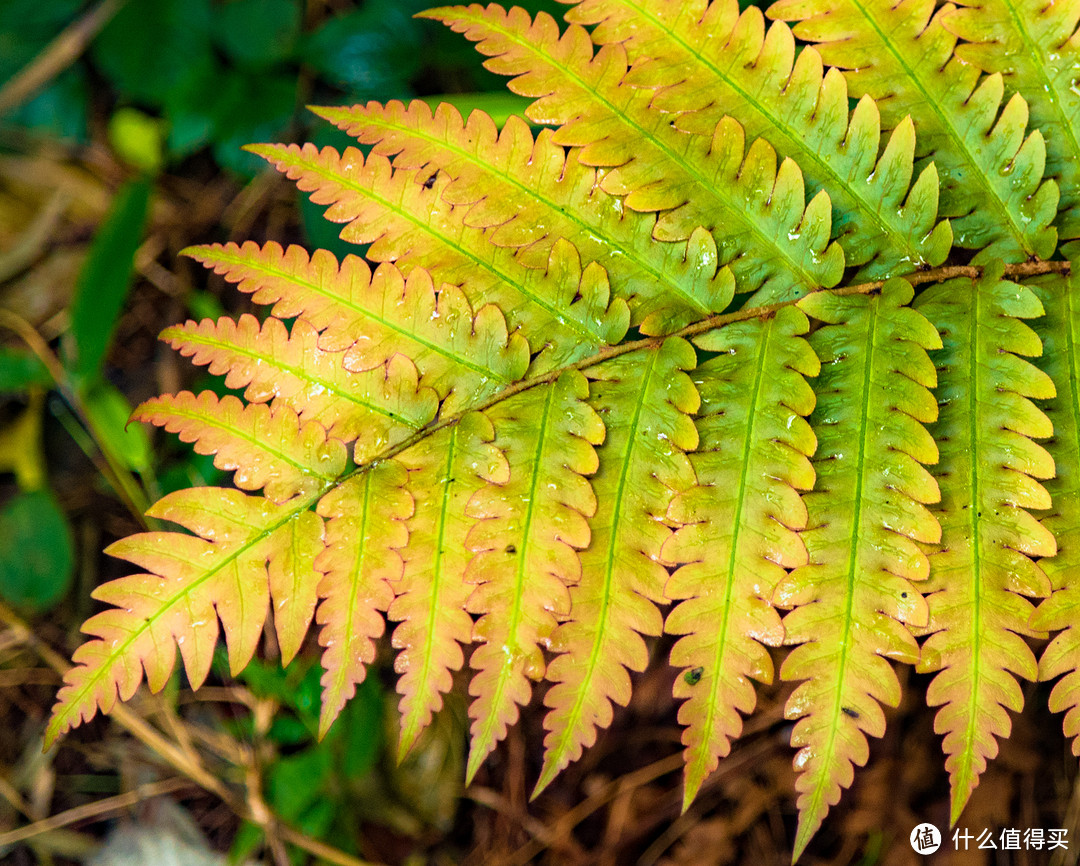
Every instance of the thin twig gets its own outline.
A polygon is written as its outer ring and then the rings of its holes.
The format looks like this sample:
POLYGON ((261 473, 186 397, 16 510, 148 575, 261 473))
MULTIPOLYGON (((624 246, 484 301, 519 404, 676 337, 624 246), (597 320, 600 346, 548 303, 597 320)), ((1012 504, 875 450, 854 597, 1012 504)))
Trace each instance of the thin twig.
POLYGON ((56 227, 70 203, 70 196, 65 190, 56 190, 45 205, 19 237, 14 246, 0 255, 0 284, 23 272, 41 255, 56 227))
POLYGON ((559 817, 550 831, 544 834, 545 838, 535 837, 502 862, 500 866, 524 866, 547 848, 558 849, 571 835, 575 827, 600 808, 621 794, 642 786, 662 776, 680 769, 684 764, 684 755, 678 752, 640 769, 626 774, 611 782, 601 790, 559 817))
POLYGON ((0 689, 29 685, 58 685, 59 678, 51 668, 21 668, 0 669, 0 689))
POLYGON ((0 848, 20 842, 79 822, 97 818, 129 808, 147 799, 171 793, 193 785, 190 779, 175 777, 141 785, 130 791, 67 810, 23 827, 0 834, 0 848))
POLYGON ((331 846, 327 845, 300 832, 287 825, 278 823, 278 832, 285 841, 317 857, 340 866, 379 866, 373 862, 357 858, 331 846))
POLYGON ((23 798, 21 794, 4 775, 0 775, 0 796, 5 800, 14 808, 27 818, 32 821, 36 819, 33 807, 23 798))
POLYGON ((73 22, 56 37, 26 66, 0 88, 0 116, 18 107, 76 60, 94 38, 125 2, 125 0, 104 0, 79 19, 73 22))
POLYGON ((20 337, 45 366, 57 389, 74 411, 83 427, 88 431, 101 459, 88 451, 87 455, 132 515, 144 529, 149 528, 144 512, 148 503, 144 503, 141 490, 92 423, 81 396, 62 365, 45 340, 33 325, 20 316, 8 310, 0 308, 0 327, 9 329, 20 337))
POLYGON ((46 368, 59 389, 66 378, 65 371, 56 356, 49 347, 46 341, 32 324, 22 317, 9 310, 0 308, 0 327, 8 329, 17 335, 38 358, 46 368))
POLYGON ((552 835, 552 831, 541 821, 528 814, 519 811, 499 792, 489 787, 473 784, 463 792, 463 796, 473 801, 507 817, 518 824, 535 839, 546 847, 552 847, 556 841, 552 835))

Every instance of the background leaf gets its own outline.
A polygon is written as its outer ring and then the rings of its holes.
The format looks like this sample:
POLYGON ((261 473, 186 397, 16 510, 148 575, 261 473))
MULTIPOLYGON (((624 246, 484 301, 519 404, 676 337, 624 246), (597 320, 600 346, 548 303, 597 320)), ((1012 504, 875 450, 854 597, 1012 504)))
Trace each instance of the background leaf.
POLYGON ((358 10, 330 19, 317 31, 306 39, 302 51, 303 58, 330 82, 348 91, 358 98, 405 96, 412 95, 407 83, 419 70, 423 61, 421 25, 411 17, 428 6, 427 0, 369 0, 358 10))
POLYGON ((51 375, 39 358, 28 351, 0 346, 0 395, 12 394, 22 392, 34 386, 47 387, 53 384, 51 375))
POLYGON ((31 612, 48 610, 61 599, 70 587, 73 575, 74 555, 70 529, 63 513, 52 494, 46 490, 18 493, 0 512, 0 599, 31 612))
POLYGON ((84 383, 100 372, 116 323, 129 289, 135 252, 140 243, 150 195, 150 184, 144 180, 137 180, 126 185, 118 192, 108 216, 95 238, 86 261, 79 275, 70 312, 71 322, 65 356, 66 366, 76 381, 84 383))
POLYGON ((215 40, 226 54, 239 64, 261 69, 292 56, 300 33, 302 4, 294 0, 230 0, 220 7, 217 13, 214 30, 215 40))
POLYGON ((210 0, 135 0, 125 4, 98 36, 91 49, 95 63, 113 85, 133 99, 151 105, 159 105, 171 90, 185 84, 212 60, 210 36, 212 18, 210 0))

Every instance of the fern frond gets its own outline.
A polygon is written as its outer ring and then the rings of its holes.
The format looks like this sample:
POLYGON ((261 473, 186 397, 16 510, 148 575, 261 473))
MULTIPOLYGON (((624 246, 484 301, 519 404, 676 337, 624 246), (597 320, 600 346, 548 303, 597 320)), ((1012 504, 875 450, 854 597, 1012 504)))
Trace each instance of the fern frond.
POLYGON ((486 412, 495 429, 495 445, 505 453, 510 472, 505 480, 499 479, 481 488, 468 504, 468 515, 478 521, 467 537, 466 547, 475 554, 468 567, 465 578, 479 585, 468 601, 469 612, 481 615, 474 629, 474 640, 480 642, 469 663, 476 672, 470 684, 472 735, 467 771, 469 781, 518 715, 518 705, 528 702, 532 690, 528 680, 539 680, 546 672, 542 649, 556 627, 556 617, 570 613, 568 586, 581 578, 581 564, 578 551, 590 545, 591 534, 587 518, 596 512, 596 497, 587 477, 597 470, 596 446, 605 439, 604 422, 586 401, 590 387, 581 372, 567 371, 549 386, 509 398, 486 412))
POLYGON ((811 336, 810 343, 823 364, 817 384, 818 404, 811 418, 820 438, 814 464, 818 477, 814 492, 807 495, 808 529, 802 534, 810 560, 779 583, 775 595, 777 605, 793 609, 784 619, 785 643, 798 644, 782 664, 781 675, 784 680, 805 680, 788 699, 785 716, 796 721, 791 744, 801 748, 796 758, 799 824, 794 850, 796 860, 830 808, 853 779, 853 764, 864 765, 869 753, 865 735, 882 736, 886 723, 880 704, 897 705, 901 686, 887 659, 916 663, 919 649, 908 627, 926 625, 927 605, 911 581, 926 579, 929 565, 917 542, 937 543, 941 528, 925 505, 939 500, 938 484, 922 465, 938 461, 937 447, 923 425, 936 419, 938 409, 930 390, 936 383, 935 369, 925 351, 941 346, 932 324, 908 306, 914 291, 903 279, 887 282, 879 297, 814 294, 799 303, 806 313, 828 324, 811 336))
POLYGON ((415 502, 414 513, 408 522, 409 542, 401 552, 405 562, 401 578, 392 585, 396 596, 388 611, 389 619, 399 622, 391 642, 400 651, 395 660, 400 695, 401 727, 398 755, 402 760, 442 703, 441 695, 452 686, 451 672, 460 668, 464 660, 460 646, 472 642, 473 623, 465 608, 474 585, 465 581, 466 568, 473 554, 466 548, 465 539, 475 521, 466 516, 468 502, 485 484, 506 485, 511 470, 503 453, 492 444, 496 431, 487 417, 476 411, 403 452, 397 459, 409 470, 408 488, 415 502))
POLYGON ((197 454, 215 454, 214 463, 220 470, 235 471, 234 483, 242 489, 250 491, 264 490, 264 495, 273 502, 281 503, 298 494, 306 496, 332 482, 345 468, 347 452, 341 440, 329 438, 323 425, 313 421, 301 423, 295 411, 287 405, 280 405, 271 410, 266 404, 245 404, 231 394, 219 399, 213 392, 205 391, 197 396, 187 391, 148 400, 135 409, 131 419, 149 422, 178 434, 182 441, 193 443, 197 454))
POLYGON ((1047 148, 1039 130, 1026 135, 1028 104, 1017 94, 1001 109, 1004 85, 1000 74, 981 79, 978 69, 953 56, 956 39, 942 23, 951 6, 935 11, 935 0, 865 0, 778 0, 768 10, 770 17, 797 22, 794 34, 816 45, 825 63, 845 69, 850 87, 856 95, 869 94, 881 106, 887 128, 895 127, 909 114, 915 122, 919 154, 933 159, 942 177, 941 215, 950 217, 958 246, 979 250, 975 260, 982 264, 998 258, 1017 263, 1033 256, 1048 258, 1056 247, 1056 230, 1050 226, 1057 212, 1059 192, 1053 180, 1043 181, 1047 148))
POLYGON ((280 320, 270 317, 261 325, 252 315, 244 314, 237 322, 230 319, 192 321, 166 329, 161 337, 197 365, 206 365, 212 374, 224 374, 227 388, 244 388, 244 398, 256 404, 271 400, 299 407, 298 414, 302 421, 317 421, 325 427, 328 435, 347 441, 355 440, 354 457, 361 464, 391 443, 402 441, 432 420, 438 409, 438 398, 431 388, 420 385, 415 365, 403 355, 397 353, 383 366, 357 374, 344 369, 341 354, 320 349, 318 332, 302 318, 295 322, 291 334, 280 320))
POLYGON ((613 294, 629 302, 633 324, 649 335, 668 333, 706 314, 724 311, 731 299, 733 278, 728 268, 717 269, 717 250, 711 235, 699 227, 684 244, 651 242, 655 216, 624 209, 621 202, 600 190, 594 170, 566 157, 563 148, 554 143, 551 130, 542 130, 535 143, 526 124, 512 115, 500 134, 490 117, 474 110, 466 124, 454 107, 443 103, 433 115, 427 104, 417 99, 407 107, 396 101, 383 106, 374 102, 349 108, 315 108, 316 113, 373 146, 376 153, 392 156, 395 168, 445 172, 453 180, 442 189, 442 198, 456 206, 468 207, 462 219, 468 225, 486 229, 489 242, 519 250, 519 260, 528 267, 545 267, 553 244, 560 236, 575 245, 584 261, 596 261, 607 270, 613 294))
POLYGON ((699 485, 675 497, 668 520, 680 526, 664 547, 664 559, 683 564, 669 579, 665 592, 670 599, 685 599, 666 617, 665 632, 683 635, 672 649, 670 663, 685 670, 675 682, 674 697, 686 699, 679 712, 685 750, 684 811, 742 729, 741 716, 754 710, 755 696, 750 678, 769 683, 774 673, 771 658, 761 644, 780 646, 784 635, 779 616, 771 605, 774 589, 787 570, 807 563, 806 550, 796 531, 806 529, 806 510, 797 491, 812 489, 815 475, 808 458, 815 452, 816 437, 804 418, 812 411, 816 398, 803 376, 817 376, 821 365, 804 338, 810 326, 804 314, 788 307, 771 320, 734 323, 695 339, 700 349, 718 354, 701 365, 693 375, 703 403, 696 417, 701 445, 690 455, 699 485))
POLYGON ((1080 301, 1080 275, 1065 276, 1080 233, 1079 0, 794 0, 773 3, 774 24, 736 0, 573 0, 564 32, 549 15, 471 5, 426 13, 473 41, 545 130, 413 102, 315 110, 372 150, 257 144, 250 148, 299 185, 364 256, 234 243, 185 250, 270 312, 169 327, 162 338, 243 396, 181 393, 144 402, 134 416, 178 433, 250 492, 209 488, 168 495, 149 511, 182 531, 140 533, 108 549, 145 571, 96 590, 107 609, 90 619, 47 730, 48 742, 139 688, 161 689, 180 656, 193 686, 204 681, 221 632, 234 673, 251 658, 270 611, 284 660, 294 658, 314 620, 322 650, 322 735, 364 678, 389 620, 400 698, 399 759, 415 744, 470 654, 470 781, 546 677, 544 757, 534 797, 598 738, 648 662, 650 638, 669 632, 684 750, 684 809, 741 733, 759 682, 773 679, 772 647, 789 646, 780 679, 796 682, 784 713, 793 722, 800 856, 901 697, 893 661, 935 673, 927 695, 943 738, 955 822, 1023 700, 1018 678, 1059 678, 1050 699, 1080 755, 1080 301), (1029 642, 1059 631, 1037 662, 1029 642))
POLYGON ((444 416, 488 397, 524 376, 529 363, 529 344, 519 333, 508 334, 504 315, 491 303, 474 312, 458 286, 444 284, 437 295, 430 275, 422 268, 413 269, 406 280, 393 265, 381 265, 373 275, 365 260, 348 255, 340 265, 329 251, 317 250, 310 257, 305 249, 294 245, 285 250, 272 241, 263 247, 251 242, 190 248, 183 252, 213 269, 259 304, 272 305, 271 314, 281 320, 300 316, 320 333, 317 345, 332 354, 343 350, 342 365, 351 372, 363 372, 385 365, 396 353, 409 357, 418 368, 422 385, 433 388, 441 402, 440 411, 444 416))
POLYGON ((594 58, 588 32, 574 25, 561 35, 552 17, 540 12, 533 22, 524 10, 474 6, 441 8, 423 13, 464 34, 489 58, 484 65, 496 73, 514 77, 508 85, 515 92, 538 99, 526 112, 537 123, 564 124, 553 137, 558 144, 582 148, 577 157, 587 164, 608 167, 600 186, 607 192, 624 197, 625 206, 637 211, 661 212, 653 235, 662 240, 685 240, 698 225, 714 232, 722 266, 730 264, 738 292, 756 291, 750 303, 766 303, 797 297, 819 287, 836 285, 844 268, 843 250, 831 241, 831 202, 822 191, 806 206, 802 174, 793 161, 785 160, 778 168, 774 149, 759 138, 747 150, 742 126, 728 117, 720 122, 711 137, 683 133, 673 128, 669 116, 651 109, 649 92, 620 84, 628 69, 622 46, 605 46, 594 58))
POLYGON ((391 460, 374 464, 336 486, 318 504, 318 514, 326 519, 326 546, 315 561, 315 568, 324 575, 318 586, 320 602, 315 621, 320 625, 319 642, 324 649, 321 705, 319 730, 322 737, 363 678, 376 650, 373 641, 384 632, 383 616, 394 596, 389 582, 401 578, 403 565, 400 552, 409 538, 405 521, 413 512, 413 501, 405 487, 407 473, 401 464, 391 460))
POLYGON ((784 156, 793 158, 803 171, 810 196, 825 188, 833 201, 833 236, 841 242, 847 265, 862 265, 861 278, 895 275, 943 262, 952 246, 952 232, 946 222, 937 223, 938 180, 935 166, 926 166, 912 187, 915 135, 910 120, 900 124, 889 139, 879 160, 880 120, 876 103, 864 96, 849 119, 847 86, 843 73, 833 68, 825 75, 820 56, 812 47, 798 53, 790 29, 781 21, 765 31, 761 10, 752 6, 740 15, 738 0, 684 3, 673 0, 587 0, 569 9, 566 20, 583 25, 598 24, 591 34, 595 43, 625 45, 631 67, 626 83, 656 91, 651 106, 672 114, 678 129, 710 133, 725 114, 743 124, 748 138, 765 138, 784 156))
POLYGON ((550 649, 558 654, 548 669, 547 678, 555 683, 544 698, 547 708, 544 765, 533 796, 543 790, 553 778, 595 740, 597 727, 608 727, 612 718, 612 701, 625 706, 632 692, 627 670, 643 671, 649 657, 641 634, 659 635, 663 620, 655 603, 663 601, 667 574, 660 552, 671 531, 663 522, 672 495, 693 485, 693 470, 685 454, 697 447, 698 435, 690 416, 699 409, 700 397, 686 372, 697 364, 692 346, 682 339, 670 338, 656 348, 625 354, 586 370, 591 383, 590 404, 604 421, 606 436, 599 450, 599 470, 592 480, 598 504, 590 522, 592 541, 581 554, 581 580, 570 589, 570 621, 560 625, 551 638, 550 649))
POLYGON ((1044 649, 1039 662, 1039 678, 1046 681, 1062 676, 1051 692, 1049 705, 1052 712, 1065 712, 1064 727, 1066 736, 1073 738, 1073 753, 1080 756, 1080 584, 1076 580, 1080 550, 1080 489, 1078 475, 1080 467, 1080 414, 1077 410, 1080 378, 1080 307, 1077 294, 1080 284, 1076 275, 1038 278, 1027 282, 1044 306, 1046 316, 1038 322, 1043 348, 1040 366, 1056 385, 1057 395, 1043 405, 1052 424, 1054 437, 1045 444, 1054 461, 1055 477, 1046 481, 1045 486, 1052 500, 1052 511, 1041 521, 1057 542, 1057 556, 1041 560, 1039 565, 1049 579, 1053 594, 1039 605, 1029 626, 1037 632, 1059 632, 1044 649))
POLYGON ((1080 9, 1073 3, 1047 3, 1043 0, 977 0, 959 0, 960 9, 953 9, 943 16, 943 25, 963 41, 956 48, 957 56, 989 73, 1002 73, 1007 88, 1021 94, 1029 106, 1031 123, 1046 137, 1046 176, 1056 180, 1061 194, 1060 209, 1057 223, 1061 239, 1080 237, 1080 96, 1075 88, 1076 72, 1080 59, 1076 35, 1080 9))
POLYGON ((322 491, 280 505, 235 490, 200 488, 181 490, 167 495, 148 510, 147 515, 177 524, 192 533, 146 532, 115 542, 106 551, 148 571, 105 583, 93 592, 94 598, 113 606, 87 620, 82 629, 94 638, 81 646, 74 655, 75 666, 66 674, 45 738, 49 743, 71 728, 133 696, 144 675, 151 690, 160 691, 173 670, 178 647, 191 686, 201 686, 209 671, 221 621, 227 645, 230 670, 236 675, 252 658, 268 612, 272 583, 275 592, 287 587, 286 594, 274 595, 275 617, 284 653, 294 654, 315 608, 314 558, 323 548, 323 522, 309 509, 322 491))
POLYGON ((617 343, 629 327, 629 309, 622 299, 611 300, 606 275, 600 265, 588 265, 583 271, 577 250, 565 240, 552 245, 546 272, 526 268, 515 259, 512 252, 489 244, 481 231, 467 227, 440 197, 445 180, 428 189, 408 172, 392 172, 388 159, 373 154, 366 162, 358 149, 348 148, 340 155, 331 147, 261 145, 250 148, 289 176, 319 204, 330 204, 327 219, 349 223, 340 235, 353 243, 372 243, 368 258, 392 260, 406 270, 411 262, 427 269, 436 283, 461 283, 474 306, 498 301, 512 330, 521 328, 533 351, 545 350, 533 369, 538 372, 569 363, 594 353, 601 345, 617 343))
POLYGON ((945 347, 939 357, 941 414, 932 431, 941 444, 939 465, 934 469, 943 496, 935 511, 942 525, 941 550, 931 556, 931 580, 927 583, 930 637, 924 642, 918 670, 939 673, 928 688, 928 704, 943 705, 935 720, 935 731, 943 734, 952 791, 951 821, 955 823, 988 760, 997 754, 996 736, 1008 736, 1011 726, 1006 710, 1020 711, 1024 700, 1013 674, 1034 680, 1037 675, 1036 658, 1020 635, 1039 636, 1027 625, 1034 608, 1024 596, 1047 596, 1051 587, 1044 573, 1029 557, 1054 555, 1054 537, 1025 510, 1049 508, 1050 496, 1035 479, 1054 475, 1054 460, 1030 438, 1052 436, 1052 423, 1028 398, 1052 398, 1055 388, 1047 375, 1021 358, 1041 355, 1040 337, 1020 320, 1041 316, 1043 308, 1031 290, 1002 279, 1000 264, 977 281, 959 280, 936 285, 919 297, 917 308, 937 326, 945 347))

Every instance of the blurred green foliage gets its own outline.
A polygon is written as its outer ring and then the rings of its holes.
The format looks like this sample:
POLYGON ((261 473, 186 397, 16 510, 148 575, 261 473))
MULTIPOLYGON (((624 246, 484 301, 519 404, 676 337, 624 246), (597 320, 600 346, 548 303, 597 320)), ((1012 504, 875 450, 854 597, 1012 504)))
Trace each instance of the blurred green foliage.
MULTIPOLYGON (((161 136, 164 162, 173 164, 207 147, 218 165, 248 177, 264 169, 261 160, 239 149, 244 143, 306 136, 314 124, 302 109, 302 103, 341 103, 459 93, 506 93, 501 81, 478 66, 470 44, 433 22, 415 19, 412 15, 434 4, 427 0, 363 0, 328 15, 320 7, 309 15, 304 0, 128 0, 92 42, 89 51, 34 98, 1 122, 80 142, 88 139, 88 118, 102 96, 107 97, 113 146, 141 169, 155 162, 145 139, 161 136), (103 93, 95 84, 101 79, 109 86, 103 93)), ((79 0, 4 0, 5 15, 0 16, 0 82, 13 76, 88 7, 79 0)), ((519 5, 560 16, 563 8, 556 0, 527 0, 519 5)))
MULTIPOLYGON (((254 729, 254 715, 243 715, 230 724, 234 735, 246 741, 262 738, 274 758, 266 768, 263 796, 275 814, 303 832, 350 853, 358 853, 363 822, 378 823, 405 835, 416 836, 431 828, 449 829, 461 794, 464 753, 464 708, 455 704, 429 730, 412 755, 399 765, 394 760, 398 713, 373 668, 323 740, 317 740, 322 672, 313 655, 301 655, 285 668, 260 660, 253 661, 238 677, 256 698, 275 702, 275 711, 268 730, 261 734, 254 729)), ((236 861, 250 855, 263 843, 262 831, 254 824, 245 824, 236 836, 231 853, 236 861)), ((224 650, 215 655, 214 670, 224 677, 229 668, 224 650)))
MULTIPOLYGON (((3 0, 3 13, 0 17, 0 82, 7 81, 34 59, 53 37, 79 13, 83 5, 82 0, 3 0)), ((82 140, 86 134, 90 90, 86 68, 76 65, 63 72, 44 90, 4 120, 12 124, 39 129, 51 135, 82 140)))
POLYGON ((98 377, 118 319, 124 305, 131 279, 135 254, 141 240, 150 196, 150 184, 141 179, 124 185, 117 194, 107 217, 99 229, 85 262, 79 274, 70 308, 70 327, 66 335, 64 356, 65 366, 78 383, 88 383, 98 377))
POLYGON ((139 425, 127 426, 132 404, 104 375, 105 358, 130 287, 135 255, 143 234, 151 189, 149 181, 140 178, 122 187, 97 232, 76 281, 59 369, 51 372, 41 358, 25 350, 6 349, 0 353, 0 393, 24 397, 29 404, 13 421, 0 430, 0 472, 13 472, 20 491, 0 510, 0 599, 30 612, 44 611, 59 601, 70 586, 75 565, 69 522, 48 488, 41 443, 45 388, 57 388, 81 415, 82 425, 64 415, 77 444, 89 452, 99 453, 110 470, 109 481, 138 508, 146 498, 130 473, 151 474, 152 454, 148 433, 139 425))
POLYGON ((34 387, 49 387, 52 383, 52 379, 48 371, 40 359, 29 350, 0 346, 0 397, 27 392, 34 387))
POLYGON ((0 510, 0 594, 6 602, 33 613, 46 610, 59 601, 70 587, 73 573, 74 557, 70 528, 64 515, 52 494, 46 488, 19 493, 0 510))

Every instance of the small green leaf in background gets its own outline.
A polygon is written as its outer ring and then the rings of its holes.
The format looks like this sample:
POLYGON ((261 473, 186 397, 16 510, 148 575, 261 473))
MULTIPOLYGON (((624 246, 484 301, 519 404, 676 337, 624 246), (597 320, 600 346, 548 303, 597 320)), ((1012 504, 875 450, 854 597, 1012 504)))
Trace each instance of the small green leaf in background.
POLYGON ((98 382, 83 393, 83 407, 94 438, 107 452, 120 460, 127 469, 143 474, 150 470, 152 461, 152 448, 148 433, 142 424, 128 422, 133 408, 125 396, 112 385, 104 382, 98 382))
POLYGON ((215 320, 227 315, 227 311, 217 296, 208 291, 199 289, 192 289, 186 296, 187 307, 192 317, 200 321, 207 318, 215 320))
POLYGON ((121 107, 109 119, 108 134, 109 142, 116 154, 133 166, 148 174, 155 174, 160 171, 163 161, 163 122, 136 109, 128 107, 121 107))
POLYGON ((473 110, 481 110, 489 115, 500 130, 512 115, 516 115, 529 122, 525 115, 525 109, 531 104, 532 100, 504 90, 500 92, 458 93, 422 97, 422 101, 428 104, 433 112, 442 102, 454 106, 466 120, 473 110))
POLYGON ((47 3, 40 0, 3 0, 2 8, 4 13, 0 18, 0 80, 5 81, 13 76, 22 68, 32 61, 42 48, 63 29, 83 4, 81 0, 53 0, 47 3))
POLYGON ((13 472, 21 490, 25 492, 35 491, 45 486, 46 472, 41 442, 42 415, 44 407, 44 393, 39 387, 30 391, 30 405, 17 417, 0 430, 0 472, 13 472))
POLYGON ((49 388, 53 386, 53 381, 46 367, 38 357, 29 351, 4 347, 0 347, 0 395, 6 395, 23 393, 33 387, 49 388))
POLYGON ((32 130, 36 133, 81 143, 87 140, 87 128, 89 88, 85 71, 75 66, 62 72, 48 85, 4 118, 4 123, 32 130))
MULTIPOLYGON (((213 466, 214 455, 197 455, 189 445, 188 452, 181 459, 166 466, 156 473, 157 485, 162 495, 190 487, 218 486, 223 482, 225 473, 213 466)), ((179 443, 179 439, 175 439, 174 444, 179 443)))
POLYGON ((266 795, 275 812, 286 821, 295 822, 312 806, 318 801, 332 772, 331 753, 324 748, 312 747, 294 755, 279 758, 270 769, 266 789, 266 795))
MULTIPOLYGON (((376 777, 386 742, 383 726, 386 704, 380 679, 372 674, 357 686, 356 694, 323 740, 317 740, 322 673, 314 657, 300 656, 283 669, 272 662, 255 659, 237 676, 256 696, 281 702, 266 736, 281 753, 267 764, 264 792, 268 804, 276 814, 307 834, 351 851, 355 849, 350 830, 356 827, 360 816, 352 793, 343 797, 342 791, 385 791, 385 785, 376 777)), ((244 825, 237 834, 231 854, 235 857, 249 856, 262 844, 263 832, 254 825, 244 825)), ((213 662, 214 669, 227 676, 228 664, 224 650, 217 650, 213 662)), ((249 738, 253 731, 250 718, 236 720, 238 735, 249 738)))
POLYGON ((233 837, 228 856, 228 863, 234 864, 245 860, 255 855, 263 843, 264 835, 262 828, 250 821, 244 821, 240 825, 233 837))
POLYGON ((17 494, 0 512, 0 597, 12 605, 33 612, 46 610, 58 602, 71 586, 74 558, 70 529, 64 516, 49 490, 41 489, 17 494))
POLYGON ((169 124, 168 147, 174 155, 187 155, 208 144, 212 145, 214 157, 219 164, 247 177, 252 177, 266 170, 265 161, 241 150, 246 143, 276 139, 288 127, 296 111, 298 81, 294 73, 270 71, 252 75, 216 63, 189 85, 172 93, 166 108, 169 124))
POLYGON ((118 318, 128 292, 135 253, 141 241, 150 193, 150 184, 145 179, 128 182, 118 193, 107 218, 95 237, 85 263, 79 275, 70 311, 71 321, 64 352, 65 365, 78 387, 99 375, 118 318))
POLYGON ((216 108, 213 154, 219 164, 247 177, 253 177, 266 170, 265 160, 242 150, 243 146, 250 143, 277 139, 289 125, 296 111, 298 81, 296 75, 287 71, 254 75, 233 74, 226 83, 216 108))
POLYGON ((170 154, 175 157, 185 157, 205 146, 211 141, 216 131, 215 105, 220 98, 221 84, 229 73, 212 57, 186 81, 169 92, 164 101, 164 113, 168 122, 167 147, 170 154))
POLYGON ((339 766, 347 778, 357 779, 365 775, 375 766, 384 745, 382 722, 384 715, 384 703, 382 690, 375 676, 370 676, 357 686, 355 697, 347 705, 338 724, 341 731, 343 753, 339 766))

